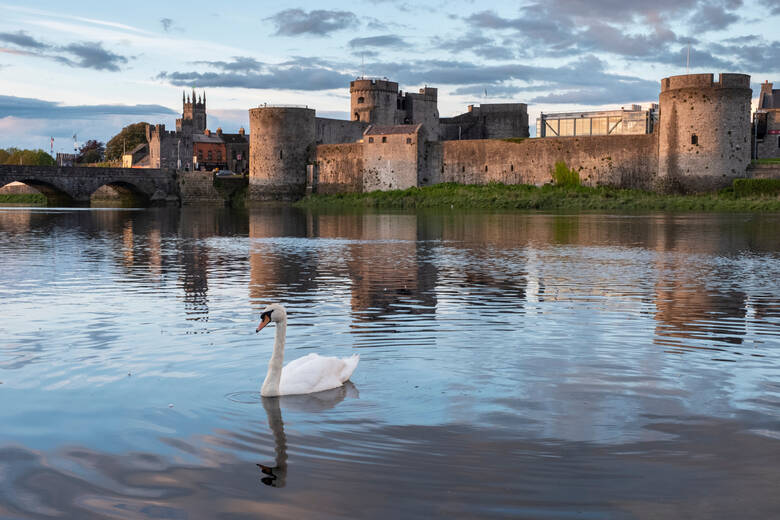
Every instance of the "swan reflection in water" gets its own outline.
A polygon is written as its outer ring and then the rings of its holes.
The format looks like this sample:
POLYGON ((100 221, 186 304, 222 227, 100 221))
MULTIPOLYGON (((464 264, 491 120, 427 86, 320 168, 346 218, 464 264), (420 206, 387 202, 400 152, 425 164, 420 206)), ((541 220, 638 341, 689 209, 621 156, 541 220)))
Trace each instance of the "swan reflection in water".
POLYGON ((358 390, 351 382, 347 381, 340 387, 312 394, 293 395, 274 397, 262 397, 262 402, 274 440, 275 459, 274 466, 257 465, 265 476, 261 477, 261 482, 266 485, 280 488, 285 486, 287 474, 287 443, 282 416, 281 408, 297 412, 316 413, 328 410, 333 408, 346 398, 359 398, 358 390))

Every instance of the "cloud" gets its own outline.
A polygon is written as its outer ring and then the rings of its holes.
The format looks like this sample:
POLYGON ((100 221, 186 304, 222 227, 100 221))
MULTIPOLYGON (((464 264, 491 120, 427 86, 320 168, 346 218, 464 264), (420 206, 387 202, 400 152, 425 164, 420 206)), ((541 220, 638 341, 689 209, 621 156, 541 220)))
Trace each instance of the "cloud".
POLYGON ((353 49, 357 48, 368 47, 382 48, 383 47, 391 47, 399 48, 408 46, 408 43, 398 36, 389 34, 370 37, 354 38, 348 42, 348 46, 353 49))
MULTIPOLYGON (((569 0, 549 0, 528 4, 522 8, 516 17, 504 17, 491 10, 483 10, 462 18, 474 36, 489 39, 491 34, 501 34, 525 57, 570 57, 590 53, 603 53, 626 59, 662 62, 680 44, 698 40, 678 34, 672 27, 679 29, 681 20, 687 22, 687 28, 694 34, 726 29, 739 20, 738 10, 742 7, 742 0, 660 0, 650 3, 643 0, 595 0, 591 2, 573 2, 569 0)), ((733 60, 713 56, 710 62, 716 64, 734 63, 733 60)), ((461 37, 466 43, 469 39, 461 37)))
POLYGON ((23 31, 19 31, 15 33, 0 33, 0 41, 13 44, 24 48, 42 50, 50 47, 50 46, 37 40, 23 31))
POLYGON ((533 103, 562 104, 593 105, 601 105, 636 102, 655 98, 646 96, 644 97, 637 97, 631 89, 613 89, 606 87, 592 87, 594 88, 572 90, 547 94, 534 97, 530 100, 533 103))
POLYGON ((57 102, 43 100, 39 99, 0 95, 0 118, 11 117, 27 119, 43 118, 48 119, 80 119, 108 116, 144 115, 176 115, 175 111, 160 105, 63 105, 57 102))
MULTIPOLYGON (((456 88, 453 92, 454 95, 463 95, 481 97, 486 95, 492 98, 510 98, 515 97, 520 93, 526 90, 526 88, 510 85, 491 85, 489 88, 480 86, 472 86, 456 88)), ((533 87, 534 91, 540 87, 533 87)))
POLYGON ((162 27, 165 32, 169 32, 173 25, 173 20, 170 18, 161 18, 159 21, 162 26, 162 27))
POLYGON ((700 6, 698 10, 691 16, 691 26, 695 32, 704 32, 714 30, 722 30, 727 28, 732 24, 739 20, 738 16, 732 12, 728 12, 723 5, 705 4, 700 6))
POLYGON ((0 41, 12 44, 15 48, 0 48, 0 52, 38 57, 52 60, 71 67, 88 68, 97 70, 120 71, 120 66, 128 63, 128 58, 113 52, 104 48, 102 42, 78 42, 57 46, 43 42, 24 32, 20 31, 16 33, 0 33, 0 41))
POLYGON ((104 49, 101 42, 84 42, 82 43, 74 43, 60 48, 65 52, 70 54, 76 57, 76 61, 66 57, 58 57, 57 60, 70 66, 85 68, 91 68, 97 70, 120 71, 119 65, 124 64, 128 62, 128 58, 104 49))
POLYGON ((762 4, 766 6, 769 10, 769 13, 773 15, 780 15, 780 0, 763 0, 762 4))
POLYGON ((515 52, 509 46, 501 45, 497 45, 493 39, 485 37, 482 32, 472 31, 457 38, 447 39, 436 37, 432 38, 432 45, 437 48, 457 53, 468 51, 476 55, 487 59, 500 60, 509 60, 515 58, 515 52))
POLYGON ((202 61, 197 63, 207 65, 218 70, 218 72, 205 71, 169 72, 162 72, 155 77, 177 86, 190 86, 195 84, 199 87, 225 87, 259 89, 303 90, 310 91, 344 88, 354 76, 340 72, 329 62, 317 58, 295 57, 283 63, 273 64, 263 63, 249 57, 233 57, 233 61, 202 61))
MULTIPOLYGON (((367 67, 370 75, 386 75, 404 84, 455 85, 455 95, 481 95, 486 88, 491 97, 510 97, 521 92, 538 93, 557 93, 559 101, 551 95, 549 102, 564 102, 561 91, 572 94, 575 90, 584 93, 580 104, 599 104, 646 100, 658 98, 659 83, 634 76, 611 73, 606 70, 607 63, 591 55, 587 55, 557 67, 530 65, 516 63, 500 64, 487 64, 464 61, 426 60, 398 63, 374 63, 367 67)), ((538 94, 543 97, 551 94, 538 94)))
POLYGON ((233 62, 219 61, 197 61, 192 63, 197 64, 204 64, 228 72, 250 72, 260 70, 264 64, 251 57, 239 56, 232 57, 233 62))
POLYGON ((339 30, 358 25, 358 17, 350 11, 330 10, 314 10, 307 12, 301 9, 285 9, 266 19, 277 25, 275 35, 294 36, 305 34, 324 36, 339 30))

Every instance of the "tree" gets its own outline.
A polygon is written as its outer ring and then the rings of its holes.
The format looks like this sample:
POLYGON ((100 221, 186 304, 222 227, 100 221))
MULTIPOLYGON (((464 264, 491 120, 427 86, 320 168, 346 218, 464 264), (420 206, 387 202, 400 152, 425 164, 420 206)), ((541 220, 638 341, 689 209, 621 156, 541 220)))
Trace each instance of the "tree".
POLYGON ((106 145, 105 152, 106 161, 117 160, 121 159, 122 154, 131 152, 138 144, 142 144, 147 142, 146 135, 146 126, 149 124, 145 122, 134 123, 123 128, 120 132, 110 139, 106 145))
POLYGON ((56 164, 55 160, 46 152, 41 149, 34 150, 22 149, 12 147, 4 150, 0 148, 0 164, 26 165, 45 166, 52 166, 56 164))
POLYGON ((79 153, 77 159, 77 163, 95 163, 103 160, 105 149, 104 143, 96 140, 87 140, 79 149, 79 153))

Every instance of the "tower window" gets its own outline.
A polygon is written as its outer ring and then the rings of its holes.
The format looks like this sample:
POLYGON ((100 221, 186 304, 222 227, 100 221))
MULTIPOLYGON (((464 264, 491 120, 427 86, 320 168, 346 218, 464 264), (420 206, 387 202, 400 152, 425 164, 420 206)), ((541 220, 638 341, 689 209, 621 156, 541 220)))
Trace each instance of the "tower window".
POLYGON ((691 144, 694 145, 698 145, 698 137, 696 134, 692 134, 691 137, 691 144))
POLYGON ((384 136, 382 138, 382 143, 386 143, 387 142, 387 138, 388 137, 384 136))
POLYGON ((373 137, 369 137, 369 143, 373 143, 374 142, 374 138, 373 137))
POLYGON ((360 121, 360 114, 357 112, 355 112, 354 116, 354 120, 356 121, 360 121))
POLYGON ((510 164, 510 171, 513 172, 514 170, 513 164, 510 164))
POLYGON ((363 98, 362 96, 357 99, 357 103, 360 104, 364 103, 364 96, 363 98))
POLYGON ((280 151, 279 158, 282 159, 283 159, 283 150, 280 149, 280 151))
POLYGON ((780 148, 780 137, 778 137, 778 148, 780 148))
POLYGON ((485 172, 489 171, 488 170, 488 165, 485 165, 485 172))
POLYGON ((412 140, 411 138, 407 138, 406 140, 406 144, 412 144, 412 140))

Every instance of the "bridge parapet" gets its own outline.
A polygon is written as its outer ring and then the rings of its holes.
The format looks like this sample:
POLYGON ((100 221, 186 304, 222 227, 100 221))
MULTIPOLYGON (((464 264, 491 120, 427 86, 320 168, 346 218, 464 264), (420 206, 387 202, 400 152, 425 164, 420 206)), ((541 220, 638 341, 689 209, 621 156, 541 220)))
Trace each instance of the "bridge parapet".
POLYGON ((93 193, 103 185, 118 186, 136 192, 152 202, 178 202, 180 197, 177 171, 173 169, 109 168, 79 167, 0 165, 0 186, 16 181, 25 183, 39 190, 48 197, 61 199, 70 199, 77 204, 88 204, 93 193))

